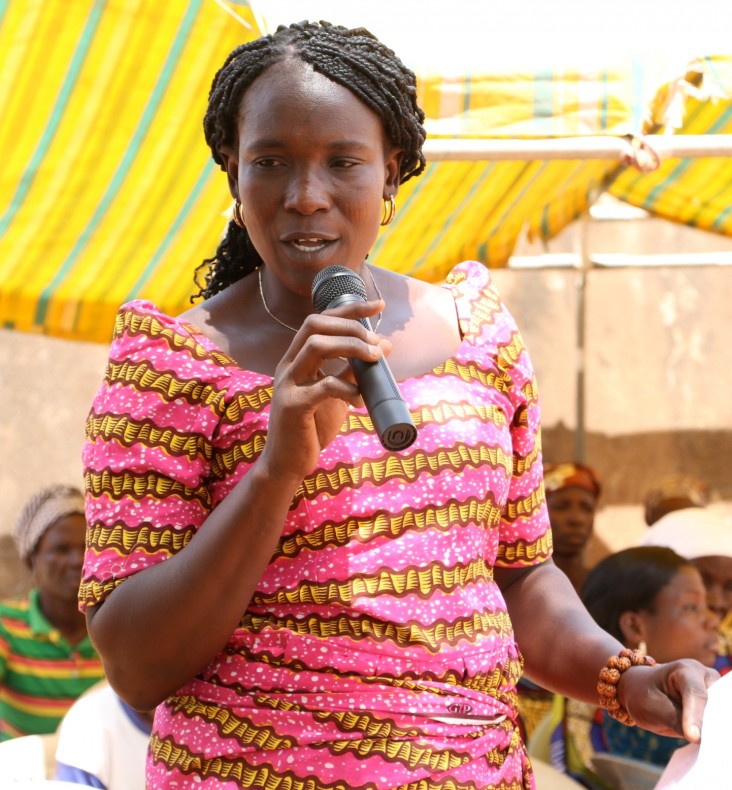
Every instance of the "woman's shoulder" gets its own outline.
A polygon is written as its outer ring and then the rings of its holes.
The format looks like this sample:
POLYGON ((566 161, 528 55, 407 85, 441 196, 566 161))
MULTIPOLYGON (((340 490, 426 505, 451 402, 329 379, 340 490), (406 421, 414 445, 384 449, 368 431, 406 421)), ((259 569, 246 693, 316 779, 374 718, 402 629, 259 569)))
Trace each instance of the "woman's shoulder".
POLYGON ((487 266, 480 262, 471 260, 458 263, 447 275, 444 282, 444 287, 449 288, 453 293, 455 300, 458 304, 463 303, 468 307, 476 303, 487 302, 496 310, 504 308, 497 288, 487 266))
POLYGON ((214 343, 193 325, 182 318, 165 313, 149 300, 134 300, 121 305, 116 316, 110 356, 134 355, 138 358, 166 356, 172 362, 172 355, 181 355, 189 360, 206 366, 212 363, 224 367, 236 367, 235 361, 216 347, 214 343))
POLYGON ((475 289, 479 291, 489 287, 493 287, 492 281, 489 270, 483 263, 473 260, 467 260, 459 263, 450 270, 445 279, 446 285, 454 288, 459 286, 475 289))
POLYGON ((489 327, 491 337, 497 340, 496 332, 513 334, 516 328, 512 317, 503 302, 487 267, 478 261, 469 260, 457 264, 445 278, 444 287, 450 289, 454 298, 463 336, 484 339, 484 330, 489 327))
POLYGON ((116 316, 114 328, 114 337, 125 333, 142 334, 176 333, 187 336, 192 334, 193 326, 175 316, 167 314, 151 301, 139 299, 130 301, 120 306, 116 316))

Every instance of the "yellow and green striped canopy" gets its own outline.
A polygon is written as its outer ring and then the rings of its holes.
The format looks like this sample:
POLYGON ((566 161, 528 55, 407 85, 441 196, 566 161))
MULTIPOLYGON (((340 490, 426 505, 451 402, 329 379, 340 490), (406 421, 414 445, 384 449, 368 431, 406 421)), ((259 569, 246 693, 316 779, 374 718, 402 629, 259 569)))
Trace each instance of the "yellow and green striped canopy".
POLYGON ((7 327, 106 342, 111 335, 112 319, 121 301, 140 296, 155 300, 165 309, 179 312, 191 292, 194 263, 212 250, 225 222, 221 215, 231 199, 203 140, 201 124, 211 79, 226 54, 249 35, 258 35, 256 28, 249 32, 209 0, 170 2, 71 0, 64 2, 9 1, 2 8, 0 39, 2 188, 0 223, 0 321, 7 327))
MULTIPOLYGON (((234 46, 260 34, 253 12, 242 1, 228 7, 250 26, 246 27, 215 0, 0 0, 0 326, 107 343, 118 305, 132 298, 149 298, 166 312, 177 314, 189 304, 195 267, 214 251, 231 203, 225 178, 211 160, 200 127, 212 76, 234 46)), ((616 161, 430 162, 424 175, 401 187, 397 220, 380 235, 372 257, 382 265, 436 282, 460 259, 476 258, 493 267, 506 265, 522 228, 549 239, 586 209, 591 195, 612 181, 613 194, 664 216, 730 235, 729 197, 724 188, 731 180, 716 169, 699 189, 698 163, 679 162, 650 175, 621 171, 616 161), (690 210, 688 194, 699 199, 690 210)), ((635 65, 613 69, 458 75, 420 74, 420 101, 427 113, 427 129, 431 138, 551 137, 624 133, 640 128, 646 80, 635 65)), ((707 61, 702 76, 719 88, 714 101, 690 90, 683 100, 683 132, 727 131, 729 108, 728 60, 707 61)))
MULTIPOLYGON (((610 187, 611 194, 627 202, 642 208, 657 216, 704 230, 732 237, 732 157, 691 159, 668 159, 654 172, 643 175, 629 168, 620 172, 610 187)), ((732 55, 701 58, 693 63, 682 79, 662 86, 649 106, 645 132, 699 135, 732 134, 732 55)))

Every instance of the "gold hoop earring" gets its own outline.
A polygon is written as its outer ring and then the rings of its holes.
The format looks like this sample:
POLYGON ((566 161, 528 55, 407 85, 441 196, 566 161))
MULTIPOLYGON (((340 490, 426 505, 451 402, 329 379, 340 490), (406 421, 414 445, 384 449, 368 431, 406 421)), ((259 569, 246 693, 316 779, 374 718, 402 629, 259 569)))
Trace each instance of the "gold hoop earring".
POLYGON ((242 229, 246 229, 246 225, 242 213, 242 204, 237 199, 232 210, 232 218, 234 222, 238 227, 242 229))
POLYGON ((396 215, 396 204, 394 196, 390 195, 388 202, 385 198, 383 208, 382 219, 380 223, 382 227, 389 225, 394 219, 396 215))

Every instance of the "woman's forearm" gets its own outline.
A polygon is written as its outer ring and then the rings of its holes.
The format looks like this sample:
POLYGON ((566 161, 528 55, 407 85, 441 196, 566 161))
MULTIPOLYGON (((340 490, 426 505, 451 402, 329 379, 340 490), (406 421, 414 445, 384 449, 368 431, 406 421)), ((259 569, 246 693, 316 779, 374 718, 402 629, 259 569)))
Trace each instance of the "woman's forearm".
POLYGON ((103 659, 107 676, 115 689, 132 707, 149 710, 202 670, 223 646, 240 621, 276 548, 291 501, 299 481, 272 475, 259 463, 238 484, 209 517, 186 547, 165 561, 138 573, 123 582, 87 616, 89 632, 103 659))
POLYGON ((502 589, 513 624, 517 643, 524 657, 526 675, 544 688, 587 702, 596 702, 598 673, 610 655, 616 654, 623 647, 616 639, 600 629, 586 610, 566 575, 550 561, 527 571, 505 570, 496 569, 495 576, 502 589))

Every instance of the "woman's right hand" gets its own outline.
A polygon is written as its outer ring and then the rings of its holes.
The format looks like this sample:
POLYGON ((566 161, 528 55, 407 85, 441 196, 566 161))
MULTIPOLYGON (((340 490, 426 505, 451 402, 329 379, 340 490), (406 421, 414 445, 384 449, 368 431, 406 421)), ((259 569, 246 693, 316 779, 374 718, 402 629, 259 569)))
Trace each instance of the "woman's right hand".
POLYGON ((277 366, 275 373, 267 439, 260 461, 273 473, 299 481, 316 467, 320 453, 332 440, 345 420, 349 407, 364 405, 347 359, 355 358, 374 363, 392 348, 390 342, 368 330, 356 319, 371 317, 385 308, 382 300, 368 302, 353 302, 325 312, 308 316, 277 366))

